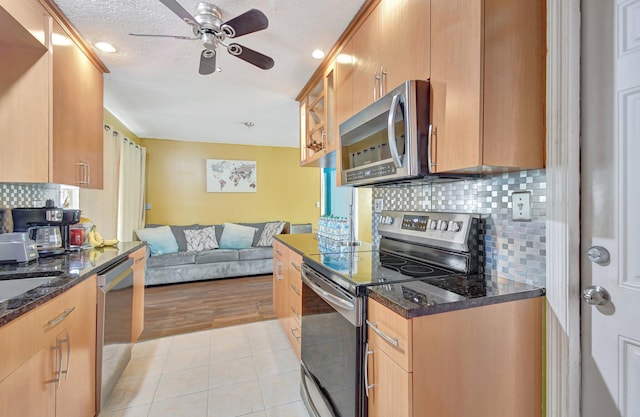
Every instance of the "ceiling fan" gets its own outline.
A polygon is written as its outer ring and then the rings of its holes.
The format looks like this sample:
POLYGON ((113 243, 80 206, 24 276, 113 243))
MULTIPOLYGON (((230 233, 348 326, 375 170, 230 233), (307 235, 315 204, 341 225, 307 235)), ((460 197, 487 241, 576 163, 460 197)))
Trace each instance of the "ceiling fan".
POLYGON ((249 48, 236 43, 226 43, 227 37, 232 39, 268 28, 268 19, 260 10, 252 9, 224 23, 220 10, 215 5, 205 2, 199 2, 196 8, 197 12, 194 17, 175 0, 158 0, 185 22, 192 27, 194 37, 168 35, 140 34, 130 33, 131 36, 156 37, 164 37, 185 40, 200 40, 204 48, 200 56, 199 73, 203 75, 211 74, 216 71, 216 52, 218 44, 224 46, 229 54, 267 71, 275 65, 272 58, 249 48))

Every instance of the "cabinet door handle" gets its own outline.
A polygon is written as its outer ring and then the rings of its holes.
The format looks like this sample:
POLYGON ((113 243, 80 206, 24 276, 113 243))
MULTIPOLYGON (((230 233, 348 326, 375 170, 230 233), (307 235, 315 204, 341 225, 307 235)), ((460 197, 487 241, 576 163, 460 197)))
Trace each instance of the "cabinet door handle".
POLYGON ((366 345, 366 351, 364 365, 365 386, 367 399, 369 396, 369 390, 374 388, 376 384, 369 384, 368 365, 368 360, 369 356, 373 355, 374 352, 371 350, 369 350, 368 343, 366 345))
POLYGON ((53 319, 48 322, 49 327, 53 327, 63 321, 74 311, 76 307, 75 306, 69 309, 65 309, 63 313, 59 316, 53 319))
POLYGON ((428 130, 427 152, 428 166, 429 172, 433 172, 433 168, 437 165, 436 164, 432 162, 432 135, 436 135, 436 128, 434 127, 430 124, 428 130))
POLYGON ((377 95, 380 87, 379 87, 381 80, 381 76, 379 76, 377 70, 374 74, 373 87, 373 99, 374 101, 378 99, 377 95))
POLYGON ((276 278, 277 280, 281 280, 283 278, 280 273, 280 267, 283 265, 282 262, 278 261, 276 263, 276 278))
POLYGON ((300 341, 300 336, 296 335, 295 332, 298 329, 294 328, 290 328, 290 331, 293 337, 298 341, 300 341))
POLYGON ((56 383, 56 386, 57 390, 60 386, 62 377, 62 349, 61 344, 59 340, 56 340, 56 346, 52 347, 52 351, 53 350, 57 351, 57 360, 58 364, 57 369, 57 377, 50 381, 56 383))
POLYGON ((386 88, 385 87, 386 83, 387 73, 384 68, 384 66, 381 66, 380 73, 380 81, 379 86, 380 84, 379 91, 379 98, 383 96, 386 92, 386 88))
POLYGON ((86 165, 86 173, 87 171, 86 180, 86 185, 89 186, 91 182, 91 172, 90 165, 89 161, 85 161, 86 165))
POLYGON ((393 337, 393 338, 387 335, 379 329, 377 327, 377 323, 375 322, 371 322, 368 320, 366 320, 366 324, 376 333, 381 337, 388 343, 394 346, 394 347, 398 347, 399 345, 398 339, 397 337, 393 337))
MULTIPOLYGON (((63 339, 59 341, 60 351, 60 356, 62 356, 62 344, 65 343, 67 344, 67 358, 66 369, 64 370, 60 369, 60 378, 64 373, 66 381, 68 378, 70 367, 71 352, 70 337, 68 332, 67 331, 65 339, 63 339)), ((60 361, 60 366, 62 365, 62 361, 60 361)))

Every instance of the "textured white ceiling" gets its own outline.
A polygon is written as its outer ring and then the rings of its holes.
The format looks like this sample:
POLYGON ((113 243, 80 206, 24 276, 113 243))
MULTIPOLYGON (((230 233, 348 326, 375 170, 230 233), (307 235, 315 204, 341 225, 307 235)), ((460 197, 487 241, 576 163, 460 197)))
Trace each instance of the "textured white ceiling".
MULTIPOLYGON (((222 47, 218 48, 217 66, 223 71, 204 76, 198 74, 198 67, 202 44, 198 41, 132 37, 127 33, 141 33, 192 36, 191 28, 157 0, 54 0, 88 42, 108 41, 118 49, 114 55, 96 51, 111 72, 105 75, 105 107, 139 137, 270 146, 299 146, 298 104, 294 99, 320 63, 309 56, 314 48, 330 49, 361 6, 364 0, 223 0, 211 1, 221 10, 224 22, 252 8, 260 9, 269 18, 269 27, 265 30, 238 38, 234 41, 272 57, 276 65, 270 70, 262 70, 232 56, 222 47), (255 123, 251 128, 245 127, 244 122, 255 123)), ((195 14, 197 0, 177 0, 188 12, 195 14)))

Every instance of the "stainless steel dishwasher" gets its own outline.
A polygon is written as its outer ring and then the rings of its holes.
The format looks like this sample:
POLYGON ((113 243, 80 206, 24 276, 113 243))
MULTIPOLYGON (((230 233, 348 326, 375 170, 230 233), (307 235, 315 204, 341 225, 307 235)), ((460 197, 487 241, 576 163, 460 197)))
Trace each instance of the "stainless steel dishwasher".
POLYGON ((96 405, 98 413, 102 408, 131 358, 132 342, 133 274, 131 267, 133 263, 133 259, 128 258, 98 273, 97 305, 97 331, 96 374, 96 405))

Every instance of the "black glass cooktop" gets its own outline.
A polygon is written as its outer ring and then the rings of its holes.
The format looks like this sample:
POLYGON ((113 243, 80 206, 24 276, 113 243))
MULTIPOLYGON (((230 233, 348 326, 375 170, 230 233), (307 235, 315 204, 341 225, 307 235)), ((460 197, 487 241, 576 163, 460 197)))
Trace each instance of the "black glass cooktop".
POLYGON ((330 253, 305 255, 305 262, 316 269, 323 269, 325 273, 334 278, 338 277, 348 283, 349 287, 367 286, 429 278, 449 276, 455 273, 447 270, 409 258, 382 251, 353 251, 346 253, 330 253))

